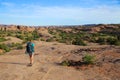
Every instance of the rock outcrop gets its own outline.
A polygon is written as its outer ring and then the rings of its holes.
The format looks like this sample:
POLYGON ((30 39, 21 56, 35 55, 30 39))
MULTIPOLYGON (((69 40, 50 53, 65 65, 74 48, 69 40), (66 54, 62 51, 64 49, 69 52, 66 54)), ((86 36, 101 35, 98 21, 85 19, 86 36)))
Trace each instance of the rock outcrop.
POLYGON ((4 52, 1 48, 0 50, 0 54, 2 54, 4 52))
POLYGON ((24 26, 18 25, 0 25, 0 30, 7 31, 34 31, 35 29, 35 27, 24 26))
POLYGON ((57 29, 62 30, 65 32, 70 32, 74 29, 73 28, 76 30, 84 31, 93 33, 96 32, 100 32, 101 30, 110 29, 119 29, 120 28, 120 24, 97 24, 99 25, 95 25, 85 26, 84 25, 82 26, 78 25, 74 26, 40 26, 34 27, 36 26, 30 26, 16 25, 0 25, 0 30, 11 31, 29 31, 27 32, 31 31, 29 32, 36 30, 39 32, 44 34, 45 32, 45 34, 48 33, 48 29, 53 29, 53 30, 57 28, 57 29))

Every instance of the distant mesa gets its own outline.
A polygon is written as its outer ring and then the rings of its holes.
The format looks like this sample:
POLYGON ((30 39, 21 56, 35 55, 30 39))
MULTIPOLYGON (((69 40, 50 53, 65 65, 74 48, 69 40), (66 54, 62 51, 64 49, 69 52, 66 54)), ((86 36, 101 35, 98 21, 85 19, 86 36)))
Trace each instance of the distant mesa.
POLYGON ((30 26, 16 25, 5 25, 1 24, 0 26, 0 30, 5 31, 26 31, 31 32, 35 30, 37 30, 39 32, 46 33, 48 30, 48 28, 52 28, 50 29, 54 28, 52 29, 56 28, 61 29, 66 32, 70 32, 72 29, 70 28, 75 28, 79 30, 91 32, 98 32, 104 29, 116 29, 120 27, 120 24, 95 24, 81 25, 70 25, 66 26, 68 25, 63 26, 65 25, 61 26, 30 26))

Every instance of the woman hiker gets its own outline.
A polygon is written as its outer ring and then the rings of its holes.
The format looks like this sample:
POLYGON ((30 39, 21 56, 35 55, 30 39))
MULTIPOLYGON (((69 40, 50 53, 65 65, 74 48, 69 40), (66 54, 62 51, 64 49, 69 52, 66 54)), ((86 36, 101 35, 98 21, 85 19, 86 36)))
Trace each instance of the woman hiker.
POLYGON ((30 65, 31 67, 33 63, 34 51, 35 53, 34 48, 35 45, 32 41, 31 39, 28 43, 27 41, 26 49, 26 53, 29 54, 30 62, 29 66, 30 65))

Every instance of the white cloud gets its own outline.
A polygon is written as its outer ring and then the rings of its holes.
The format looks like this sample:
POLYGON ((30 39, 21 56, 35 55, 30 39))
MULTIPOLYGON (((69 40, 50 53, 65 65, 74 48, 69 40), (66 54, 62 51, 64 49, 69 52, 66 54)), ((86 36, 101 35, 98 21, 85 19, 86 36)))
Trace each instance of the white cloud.
POLYGON ((120 16, 119 12, 120 14, 120 8, 118 7, 109 7, 107 6, 103 7, 89 8, 82 8, 72 7, 74 8, 70 7, 42 7, 38 6, 40 7, 36 7, 32 8, 32 7, 26 9, 25 7, 24 10, 21 12, 25 13, 29 13, 26 15, 30 15, 29 14, 33 16, 41 17, 45 17, 60 18, 76 18, 78 19, 82 17, 84 18, 87 17, 95 17, 99 16, 97 17, 101 16, 105 17, 110 16, 112 17, 117 16, 119 17, 120 16))
POLYGON ((10 3, 1 3, 6 6, 7 6, 7 9, 5 9, 9 12, 7 13, 3 13, 5 12, 0 13, 0 15, 5 16, 16 18, 21 18, 25 19, 23 18, 36 19, 41 19, 39 20, 45 19, 54 20, 52 19, 61 20, 70 20, 80 22, 91 22, 89 23, 95 22, 99 22, 97 23, 104 22, 119 22, 120 20, 120 7, 118 6, 101 6, 88 8, 78 7, 64 7, 58 6, 54 7, 56 6, 47 7, 36 5, 20 5, 18 6, 14 4, 10 3))
POLYGON ((6 7, 13 7, 14 5, 14 3, 6 2, 1 2, 1 6, 2 5, 6 7))

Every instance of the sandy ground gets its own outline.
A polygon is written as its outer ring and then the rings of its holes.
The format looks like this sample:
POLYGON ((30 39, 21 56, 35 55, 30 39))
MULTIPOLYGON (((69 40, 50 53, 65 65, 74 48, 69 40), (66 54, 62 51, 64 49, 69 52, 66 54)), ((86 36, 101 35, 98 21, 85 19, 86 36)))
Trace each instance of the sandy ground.
MULTIPOLYGON (((77 70, 73 67, 68 67, 59 65, 58 63, 60 63, 64 58, 79 59, 79 57, 73 56, 71 52, 71 51, 83 48, 94 48, 94 47, 98 48, 103 47, 107 47, 105 46, 87 46, 85 47, 83 46, 67 45, 55 42, 49 42, 35 41, 35 51, 34 62, 33 66, 28 66, 29 60, 29 56, 23 52, 25 52, 25 49, 21 50, 16 50, 9 52, 4 55, 0 55, 0 80, 120 80, 119 76, 118 78, 111 79, 109 76, 104 76, 104 73, 99 75, 96 71, 92 71, 97 69, 97 67, 86 70, 85 71, 81 70, 77 70), (72 56, 71 56, 68 55, 72 55, 72 56)), ((116 54, 119 56, 117 56, 119 59, 120 54, 116 54)), ((119 71, 118 72, 119 74, 119 71)))

